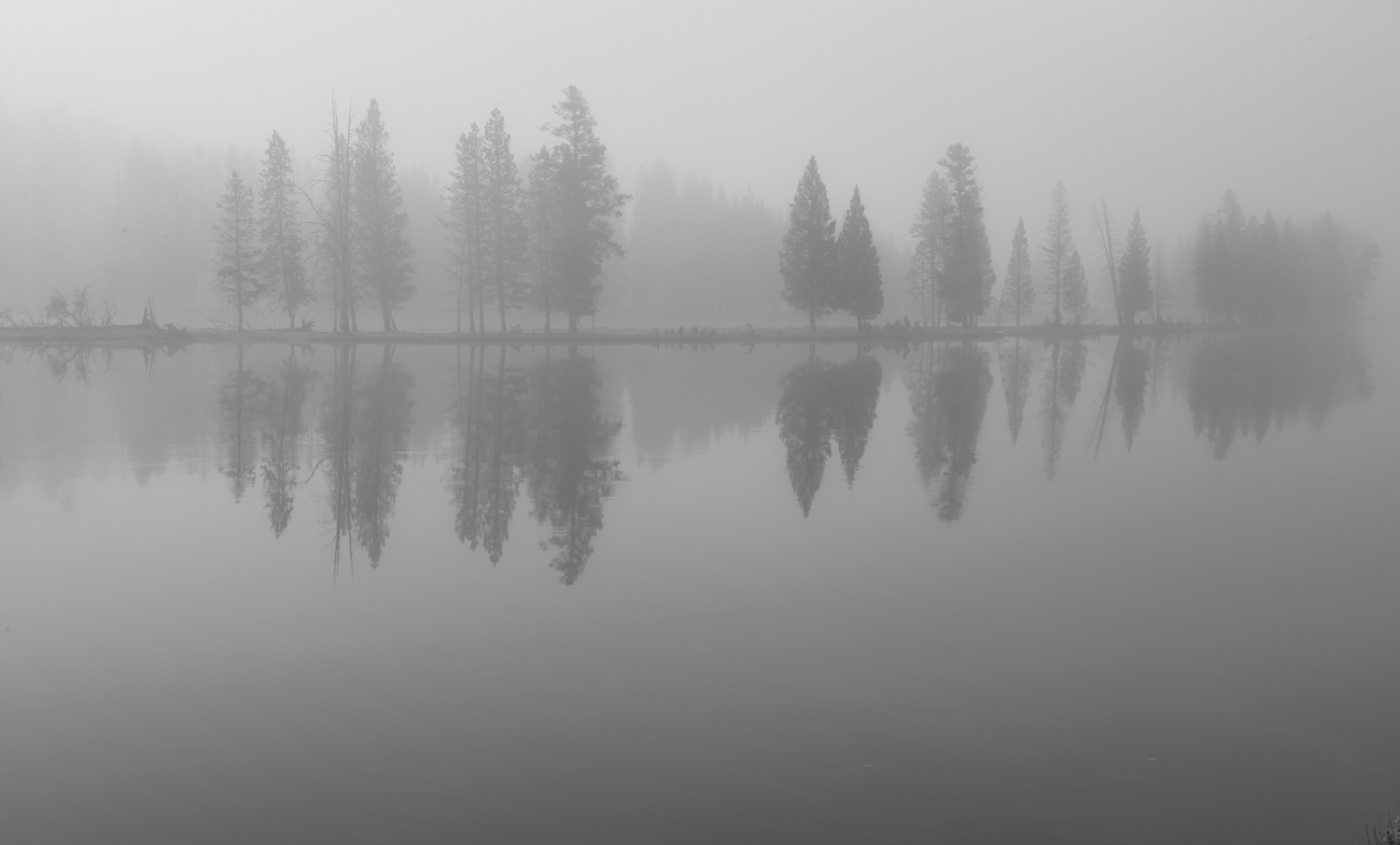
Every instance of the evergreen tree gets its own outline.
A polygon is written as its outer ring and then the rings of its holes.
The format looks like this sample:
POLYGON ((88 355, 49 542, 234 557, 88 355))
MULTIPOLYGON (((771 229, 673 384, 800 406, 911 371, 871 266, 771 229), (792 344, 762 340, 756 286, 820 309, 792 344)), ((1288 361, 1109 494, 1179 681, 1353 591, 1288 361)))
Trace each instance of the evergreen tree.
POLYGON ((367 113, 359 125, 354 147, 355 206, 358 235, 358 277, 365 292, 381 309, 384 332, 396 331, 392 312, 402 306, 415 291, 410 279, 413 270, 412 247, 407 238, 407 216, 402 209, 402 196, 392 153, 388 149, 389 135, 381 118, 376 101, 372 99, 367 113))
POLYGON ((805 168, 790 207, 788 232, 784 235, 779 264, 784 283, 783 298, 790 306, 809 315, 809 329, 815 333, 817 319, 831 311, 833 306, 832 281, 836 271, 837 254, 835 236, 835 222, 831 215, 826 189, 820 175, 813 155, 805 168))
POLYGON ((545 314, 545 332, 550 332, 552 311, 558 310, 560 299, 560 203, 557 159, 547 147, 542 147, 531 159, 529 178, 522 197, 526 238, 525 262, 532 303, 545 314))
POLYGON ((1077 325, 1086 321, 1092 313, 1092 307, 1089 301, 1087 276, 1077 250, 1073 250, 1063 268, 1061 290, 1064 310, 1072 323, 1077 325))
POLYGON ((451 272, 456 280, 456 331, 461 334, 463 311, 468 315, 468 330, 476 331, 476 295, 480 288, 482 243, 481 226, 482 175, 481 170, 481 133, 474 122, 469 132, 460 134, 455 151, 455 168, 450 172, 447 199, 447 217, 442 221, 448 232, 448 259, 451 272))
POLYGON ((926 181, 918 214, 909 234, 916 240, 908 275, 910 295, 919 309, 923 324, 931 326, 939 323, 943 306, 939 296, 946 240, 947 223, 951 208, 947 185, 936 171, 926 181))
POLYGON ((504 121, 499 109, 494 109, 485 127, 481 149, 482 173, 482 236, 485 282, 496 302, 502 334, 506 332, 506 310, 526 302, 526 292, 520 281, 525 245, 525 227, 519 209, 521 189, 515 161, 510 150, 510 136, 506 133, 504 121))
MULTIPOLYGON (((1163 311, 1171 306, 1171 284, 1165 270, 1164 257, 1165 250, 1159 240, 1154 257, 1154 267, 1152 275, 1154 322, 1161 323, 1163 319, 1163 311)), ((1267 222, 1272 225, 1272 218, 1268 217, 1267 222)))
POLYGON ((1022 317, 1030 314, 1034 303, 1034 284, 1032 279, 1028 243, 1023 220, 1018 219, 1018 225, 1013 236, 1011 253, 1004 281, 1000 305, 1002 311, 1014 315, 1016 327, 1020 326, 1022 317))
MULTIPOLYGON (((1065 275, 1070 258, 1075 252, 1065 188, 1062 182, 1058 182, 1052 190, 1051 208, 1047 224, 1045 241, 1042 245, 1051 297, 1053 321, 1057 324, 1061 323, 1065 292, 1065 275)), ((1084 299, 1087 305, 1087 288, 1084 299)))
POLYGON ((1150 272, 1150 249, 1147 244, 1146 234, 1140 219, 1140 214, 1136 211, 1129 231, 1126 249, 1121 257, 1119 266, 1120 294, 1123 312, 1130 325, 1134 322, 1136 313, 1151 309, 1152 295, 1150 272))
POLYGON ((262 170, 260 205, 261 212, 260 231, 263 247, 261 258, 262 275, 270 293, 278 299, 289 320, 289 328, 296 328, 296 310, 314 301, 314 293, 306 273, 302 257, 305 249, 305 241, 301 234, 296 189, 292 176, 293 166, 289 152, 281 136, 274 131, 268 143, 262 170))
POLYGON ((352 120, 348 114, 344 128, 339 124, 337 107, 333 99, 331 106, 331 116, 328 148, 322 153, 323 169, 321 179, 323 190, 321 205, 310 205, 318 223, 317 257, 330 288, 336 332, 349 333, 356 330, 355 305, 356 246, 355 199, 352 120))
POLYGON ((944 169, 951 199, 951 213, 948 221, 942 290, 941 294, 948 308, 949 318, 966 326, 973 326, 986 309, 989 292, 996 279, 990 262, 990 248, 983 221, 983 210, 973 157, 967 147, 961 144, 953 144, 939 163, 944 169))
POLYGON ((596 122, 583 95, 575 86, 564 89, 564 98, 553 108, 560 122, 546 128, 559 140, 554 149, 559 207, 558 261, 561 273, 557 306, 568 314, 570 333, 577 333, 579 316, 595 313, 601 291, 600 278, 604 261, 611 256, 622 256, 624 251, 614 238, 612 220, 621 216, 623 207, 630 197, 620 192, 616 178, 608 172, 606 147, 596 135, 596 122))
POLYGON ((234 170, 227 183, 227 191, 217 204, 221 214, 216 226, 217 244, 216 258, 218 286, 237 311, 237 329, 240 333, 244 327, 244 308, 252 305, 264 295, 265 288, 255 272, 258 261, 256 234, 257 230, 252 190, 234 170))
POLYGON ((862 327, 866 321, 876 318, 883 309, 882 281, 879 266, 880 260, 857 186, 854 192, 836 243, 838 274, 834 299, 857 320, 858 327, 862 327))

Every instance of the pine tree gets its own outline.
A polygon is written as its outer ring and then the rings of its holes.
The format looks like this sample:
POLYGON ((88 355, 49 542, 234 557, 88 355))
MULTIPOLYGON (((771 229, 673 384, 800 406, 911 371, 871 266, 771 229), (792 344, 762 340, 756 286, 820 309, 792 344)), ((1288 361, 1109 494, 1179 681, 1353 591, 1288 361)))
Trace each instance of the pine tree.
POLYGON ((1028 243, 1023 220, 1018 219, 1018 224, 1013 236, 1011 253, 1004 282, 1000 304, 1001 310, 1014 315, 1016 327, 1020 326, 1022 317, 1028 315, 1034 307, 1034 284, 1032 279, 1028 243))
POLYGON ((333 99, 331 106, 329 144, 321 156, 324 166, 321 177, 323 193, 320 205, 312 203, 311 208, 317 219, 317 257, 330 288, 335 329, 339 334, 356 331, 355 303, 356 247, 355 204, 352 118, 348 114, 344 129, 339 123, 337 106, 333 99))
MULTIPOLYGON (((1166 272, 1163 258, 1165 251, 1160 241, 1155 251, 1153 271, 1152 275, 1154 322, 1161 323, 1163 319, 1163 311, 1171 306, 1171 284, 1166 272)), ((1268 223, 1272 223, 1272 218, 1266 218, 1268 223)))
POLYGON ((1147 244, 1146 234, 1140 219, 1140 213, 1136 212, 1129 230, 1126 249, 1121 257, 1119 267, 1120 294, 1124 314, 1129 324, 1134 323, 1136 313, 1151 309, 1152 297, 1150 270, 1150 249, 1147 244))
POLYGON ((953 144, 939 163, 944 169, 951 199, 951 211, 947 231, 942 296, 948 307, 950 320, 970 327, 985 312, 989 293, 995 278, 990 262, 990 248, 983 221, 983 210, 973 157, 967 147, 961 144, 953 144))
POLYGON ((526 293, 520 279, 525 247, 525 231, 519 208, 521 189, 515 161, 510 150, 510 136, 506 133, 504 121, 499 109, 494 109, 485 127, 481 146, 482 176, 482 239, 485 279, 487 287, 495 298, 502 334, 506 332, 506 311, 526 302, 526 293))
POLYGON ((396 331, 392 313, 412 296, 414 288, 409 280, 413 272, 412 247, 407 238, 407 215, 402 209, 402 197, 393 157, 387 146, 389 135, 381 118, 376 101, 372 99, 365 117, 359 125, 354 147, 355 205, 359 248, 357 258, 359 281, 366 293, 381 309, 384 332, 396 331))
POLYGON ((265 288, 255 272, 258 261, 253 193, 251 187, 244 183, 237 171, 233 171, 227 183, 227 193, 216 203, 222 214, 216 225, 217 247, 216 258, 218 286, 237 311, 237 330, 242 333, 244 326, 244 308, 252 305, 265 294, 265 288))
POLYGON ((813 155, 805 168, 790 207, 788 232, 784 235, 779 264, 784 283, 783 298, 790 306, 809 315, 809 329, 815 333, 817 319, 832 311, 832 282, 836 269, 835 222, 831 215, 826 188, 821 178, 813 155))
POLYGON ((550 332, 552 311, 557 310, 560 299, 559 243, 560 239, 560 207, 557 159, 547 147, 542 147, 531 159, 529 179, 523 193, 522 202, 527 237, 525 259, 532 303, 545 314, 545 332, 550 332))
MULTIPOLYGON (((1065 294, 1065 274, 1070 257, 1075 249, 1070 223, 1066 191, 1062 182, 1058 182, 1052 190, 1051 207, 1046 229, 1046 239, 1041 248, 1045 257, 1047 280, 1053 308, 1053 322, 1058 325, 1062 322, 1062 310, 1065 294)), ((1087 289, 1084 303, 1087 303, 1087 289)))
POLYGON ((557 306, 569 314, 569 333, 577 333, 579 316, 595 313, 601 291, 600 278, 604 261, 611 256, 622 256, 624 251, 614 238, 612 220, 620 217, 628 196, 620 192, 616 178, 608 172, 606 147, 596 135, 596 122, 583 95, 575 86, 569 86, 554 110, 560 122, 546 128, 559 140, 554 149, 560 214, 559 223, 558 257, 561 273, 557 306))
POLYGON ((481 138, 479 129, 474 122, 469 132, 460 134, 455 151, 455 169, 450 172, 447 199, 447 217, 442 221, 448 233, 448 259, 450 271, 457 282, 455 294, 456 331, 461 334, 463 310, 468 315, 468 330, 476 331, 475 309, 476 295, 479 289, 482 243, 481 226, 481 138))
POLYGON ((936 171, 926 181, 920 208, 909 234, 916 240, 912 260, 908 273, 909 292, 920 312, 923 325, 937 325, 945 305, 940 298, 948 222, 951 208, 947 185, 936 171))
POLYGON ((1061 292, 1063 308, 1073 323, 1077 325, 1085 321, 1093 313, 1088 294, 1087 276, 1077 250, 1072 250, 1062 270, 1061 292))
POLYGON ((314 301, 314 293, 306 273, 303 258, 306 244, 300 230, 299 211, 291 158, 283 139, 274 131, 268 143, 261 175, 260 207, 261 211, 260 232, 263 245, 261 269, 264 282, 288 316, 290 328, 296 328, 296 310, 314 301))
POLYGON ((836 243, 838 274, 834 297, 841 307, 857 319, 858 328, 879 315, 883 308, 882 282, 879 266, 880 259, 873 241, 873 237, 857 187, 854 192, 836 243))

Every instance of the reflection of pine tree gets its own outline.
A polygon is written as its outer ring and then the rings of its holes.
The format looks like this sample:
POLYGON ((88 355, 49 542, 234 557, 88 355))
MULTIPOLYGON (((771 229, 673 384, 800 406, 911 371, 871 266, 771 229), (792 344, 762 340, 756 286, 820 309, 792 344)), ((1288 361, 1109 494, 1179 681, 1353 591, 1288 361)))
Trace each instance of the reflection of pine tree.
POLYGON ((358 538, 374 566, 378 565, 389 530, 389 520, 393 512, 403 468, 402 462, 407 443, 407 434, 411 421, 413 378, 392 360, 394 347, 384 346, 379 370, 368 377, 362 386, 362 410, 355 424, 356 454, 354 497, 355 517, 358 523, 358 538))
POLYGON ((781 438, 786 446, 788 475, 804 516, 808 514, 814 497, 820 486, 826 462, 831 452, 832 421, 830 411, 822 391, 824 371, 831 366, 815 359, 815 347, 811 347, 808 363, 797 366, 784 375, 781 382, 782 392, 776 415, 781 438))
POLYGON ((258 449, 252 417, 256 410, 260 381, 256 375, 244 368, 244 346, 238 345, 236 369, 227 376, 221 392, 220 403, 223 412, 225 433, 228 451, 223 473, 229 479, 235 501, 240 501, 248 486, 255 482, 258 449))
POLYGON ((1062 451, 1064 432, 1068 410, 1073 406, 1080 388, 1087 356, 1087 347, 1079 341, 1055 339, 1050 344, 1041 411, 1045 452, 1045 469, 1047 478, 1053 481, 1058 469, 1059 459, 1062 451))
POLYGON ((831 368, 828 374, 828 400, 832 408, 832 424, 848 487, 852 485, 859 463, 863 456, 876 415, 882 371, 879 361, 870 356, 860 355, 844 364, 831 368))
POLYGON ((456 418, 459 441, 459 457, 451 470, 451 487, 457 510, 456 526, 459 539, 474 549, 481 543, 494 564, 503 552, 514 510, 518 487, 516 466, 519 461, 521 421, 521 383, 517 371, 506 366, 504 347, 499 347, 496 367, 488 369, 486 349, 472 348, 465 373, 462 368, 459 348, 458 404, 456 418))
POLYGON ((808 514, 815 495, 820 487, 826 462, 831 454, 831 440, 835 439, 848 484, 852 484, 876 415, 881 377, 880 363, 872 357, 861 355, 841 365, 834 365, 817 360, 812 346, 807 363, 795 366, 781 379, 782 393, 776 413, 780 436, 786 445, 788 474, 804 516, 808 514))
POLYGON ((333 553, 333 565, 338 572, 343 541, 348 558, 353 563, 352 533, 354 516, 352 504, 354 479, 353 459, 355 439, 353 430, 354 412, 355 358, 356 350, 355 346, 343 346, 337 350, 330 393, 322 425, 325 454, 329 521, 334 530, 333 553))
POLYGON ((262 464, 262 475, 266 504, 275 536, 280 536, 287 526, 293 509, 297 474, 300 467, 298 447, 303 425, 302 413, 315 374, 297 362, 294 349, 289 349, 288 358, 271 379, 266 380, 265 429, 263 436, 267 451, 262 464))
POLYGON ((609 457, 621 423, 604 418, 599 395, 601 384, 594 361, 571 348, 567 358, 553 363, 549 358, 535 367, 529 380, 530 395, 526 409, 526 446, 525 475, 535 517, 542 524, 547 521, 553 534, 547 544, 559 549, 553 563, 565 584, 575 583, 593 552, 592 537, 602 528, 603 502, 613 494, 615 484, 623 479, 616 460, 609 457))
POLYGON ((1120 407, 1125 440, 1129 451, 1142 418, 1146 398, 1147 375, 1152 363, 1149 353, 1138 346, 1134 340, 1126 335, 1120 335, 1118 342, 1120 349, 1114 388, 1115 397, 1120 407))
POLYGON ((967 483, 976 460, 976 447, 992 382, 989 357, 978 344, 967 343, 956 345, 946 344, 924 348, 908 377, 913 415, 908 432, 914 440, 917 466, 927 488, 937 479, 943 481, 935 504, 941 520, 951 522, 959 518, 965 500, 967 483))
POLYGON ((1021 350, 1018 336, 1011 347, 1001 349, 999 354, 1001 375, 1008 413, 1008 424, 1013 444, 1017 441, 1024 417, 1024 410, 1028 395, 1032 364, 1030 350, 1021 350))

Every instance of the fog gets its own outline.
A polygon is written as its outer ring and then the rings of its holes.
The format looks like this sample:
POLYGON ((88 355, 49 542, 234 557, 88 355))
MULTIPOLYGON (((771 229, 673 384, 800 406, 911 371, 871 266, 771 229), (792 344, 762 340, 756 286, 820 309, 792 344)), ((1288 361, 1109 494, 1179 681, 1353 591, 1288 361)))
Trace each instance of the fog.
POLYGON ((1400 752, 1395 597, 1400 594, 1400 335, 1397 3, 498 3, 11 3, 0 9, 0 844, 333 842, 838 845, 922 842, 1388 844, 1400 843, 1400 752))
MULTIPOLYGON (((1032 245, 1041 242, 1051 187, 1064 181, 1081 250, 1097 278, 1090 204, 1104 200, 1120 230, 1139 208, 1151 240, 1169 250, 1232 188, 1248 208, 1305 220, 1325 211, 1379 240, 1383 256, 1393 254, 1400 172, 1389 161, 1400 120, 1383 95, 1400 72, 1400 59, 1389 40, 1400 21, 1395 4, 1359 3, 1333 8, 1299 4, 860 4, 502 4, 491 6, 242 3, 220 7, 155 3, 65 5, 19 2, 0 13, 0 175, 10 232, 0 236, 7 304, 34 309, 60 281, 34 279, 14 257, 31 249, 16 204, 36 171, 67 168, 110 179, 134 140, 170 164, 191 155, 208 159, 208 176, 241 164, 252 173, 273 130, 284 136, 308 183, 324 146, 331 97, 358 115, 373 97, 383 110, 399 168, 424 177, 424 198, 447 177, 457 136, 499 107, 521 158, 542 145, 561 89, 574 84, 587 96, 623 191, 635 192, 639 172, 661 161, 681 180, 691 172, 735 198, 750 196, 783 217, 808 155, 817 157, 837 214, 858 184, 876 237, 906 248, 924 180, 952 142, 966 143, 976 158, 994 266, 1000 275, 1017 219, 1024 218, 1032 245), (54 136, 71 139, 70 149, 54 149, 54 136)), ((416 242, 419 293, 409 311, 435 308, 442 261, 426 227, 416 242)), ((107 290, 132 320, 149 289, 107 290)), ((886 301, 894 317, 904 312, 903 280, 886 274, 886 301)), ((627 297, 612 266, 600 319, 627 297)), ((213 299, 179 296, 153 290, 202 314, 219 307, 213 299)), ((79 231, 84 208, 60 208, 61 225, 79 231)), ((182 282, 208 267, 191 255, 182 282)), ((430 204, 407 210, 421 224, 430 204)), ((169 314, 196 323, 197 313, 169 314)))

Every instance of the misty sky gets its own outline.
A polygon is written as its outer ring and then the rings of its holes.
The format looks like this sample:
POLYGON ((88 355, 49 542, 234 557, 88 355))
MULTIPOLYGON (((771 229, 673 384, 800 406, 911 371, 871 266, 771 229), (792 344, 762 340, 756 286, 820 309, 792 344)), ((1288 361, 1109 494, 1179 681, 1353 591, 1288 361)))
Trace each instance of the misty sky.
POLYGON ((94 115, 165 148, 194 143, 260 152, 273 128, 283 133, 300 159, 317 153, 331 93, 358 107, 378 98, 400 162, 445 175, 457 133, 501 107, 519 154, 538 147, 561 87, 576 83, 588 96, 624 187, 630 189, 639 167, 658 159, 775 203, 788 202, 808 154, 816 154, 838 212, 858 182, 875 232, 904 238, 924 179, 950 143, 962 140, 977 155, 998 272, 1017 215, 1039 239, 1053 182, 1066 181, 1082 246, 1089 246, 1088 202, 1104 196, 1121 226, 1137 205, 1153 238, 1186 230, 1232 186, 1251 212, 1268 208, 1309 218, 1324 209, 1367 229, 1390 253, 1400 184, 1394 156, 1400 125, 1394 89, 1400 77, 1400 3, 821 3, 283 3, 41 3, 8 1, 0 12, 0 108, 62 103, 73 116, 94 115))

